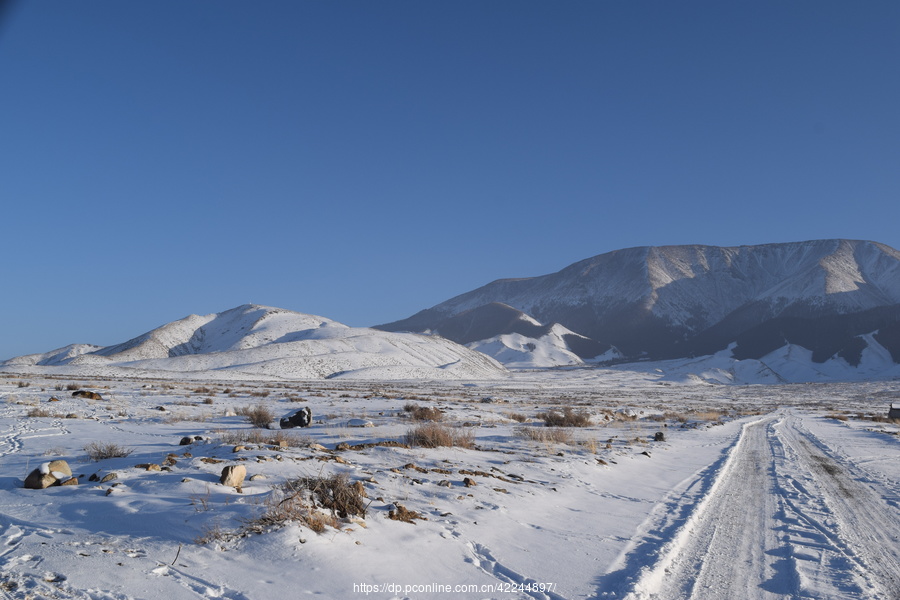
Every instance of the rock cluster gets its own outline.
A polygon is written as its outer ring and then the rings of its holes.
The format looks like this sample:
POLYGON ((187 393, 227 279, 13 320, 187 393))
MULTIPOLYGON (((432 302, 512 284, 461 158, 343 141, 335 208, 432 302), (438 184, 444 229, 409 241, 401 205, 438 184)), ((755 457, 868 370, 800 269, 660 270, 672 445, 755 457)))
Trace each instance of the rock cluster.
POLYGON ((78 479, 72 476, 71 469, 65 460, 54 460, 43 464, 28 475, 25 480, 24 487, 30 489, 44 489, 52 486, 65 485, 77 485, 78 479))

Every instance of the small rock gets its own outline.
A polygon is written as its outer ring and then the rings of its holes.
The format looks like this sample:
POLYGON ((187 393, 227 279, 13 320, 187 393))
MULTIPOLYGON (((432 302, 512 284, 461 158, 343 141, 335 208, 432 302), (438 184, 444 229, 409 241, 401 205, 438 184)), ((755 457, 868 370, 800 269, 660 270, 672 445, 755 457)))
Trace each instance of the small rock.
POLYGON ((113 472, 106 474, 101 480, 100 478, 100 483, 106 483, 110 481, 116 480, 118 477, 117 473, 113 472))
POLYGON ((242 445, 237 445, 233 448, 233 452, 235 453, 240 452, 246 450, 246 447, 242 445))
POLYGON ((477 485, 475 481, 468 477, 464 478, 463 483, 466 487, 473 487, 477 485))
POLYGON ((268 478, 263 474, 255 474, 249 477, 250 482, 251 481, 264 480, 268 478))
POLYGON ((181 446, 188 445, 192 444, 194 440, 192 437, 186 436, 182 437, 179 443, 181 446))
POLYGON ((661 432, 656 432, 654 435, 654 441, 659 442, 664 442, 665 440, 665 435, 664 433, 660 431, 661 432))
POLYGON ((79 481, 77 477, 72 477, 60 483, 61 486, 78 485, 79 481))
POLYGON ((356 419, 351 419, 347 422, 347 426, 357 428, 374 427, 374 424, 370 421, 363 419, 354 418, 356 419))
POLYGON ((436 485, 443 487, 451 487, 452 485, 451 481, 444 479, 446 480, 442 480, 436 485))
POLYGON ((240 488, 246 476, 246 468, 242 465, 232 465, 224 467, 220 478, 220 482, 224 485, 233 487, 240 488))
POLYGON ((307 446, 309 449, 321 451, 327 450, 325 449, 327 448, 320 444, 316 443, 311 443, 307 446))
POLYGON ((137 465, 133 468, 138 468, 143 469, 147 471, 161 471, 161 467, 159 464, 151 463, 142 463, 137 465))

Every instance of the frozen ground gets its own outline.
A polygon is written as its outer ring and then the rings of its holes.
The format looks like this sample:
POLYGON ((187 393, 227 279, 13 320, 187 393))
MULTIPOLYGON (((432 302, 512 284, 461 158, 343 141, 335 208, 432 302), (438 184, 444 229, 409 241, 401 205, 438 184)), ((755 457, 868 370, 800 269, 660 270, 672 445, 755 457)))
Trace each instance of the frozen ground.
POLYGON ((645 372, 584 370, 519 373, 503 380, 431 383, 342 381, 292 382, 199 381, 55 378, 37 374, 3 376, 0 389, 0 591, 12 598, 145 599, 417 598, 658 599, 795 598, 900 598, 900 442, 898 425, 874 421, 900 393, 899 382, 734 386, 679 380, 651 369, 645 372), (366 516, 337 517, 319 533, 291 520, 248 527, 285 497, 276 489, 287 481, 316 480, 343 473, 366 491, 366 516), (472 438, 474 447, 402 447, 396 444, 416 425, 407 405, 441 409, 443 426, 472 438), (304 405, 313 409, 312 427, 284 432, 287 448, 270 445, 278 430, 254 429, 237 411, 262 405, 280 416, 304 405), (27 473, 56 457, 67 460, 81 484, 33 491, 22 486, 27 473), (568 407, 591 414, 592 426, 556 430, 544 427, 539 414, 568 407), (91 442, 111 443, 133 451, 129 457, 91 461, 84 447, 91 442), (223 466, 244 464, 250 478, 239 492, 218 482, 223 466), (424 518, 408 523, 387 518, 400 505, 424 518), (100 392, 102 401, 71 397, 70 386, 100 392), (135 464, 162 464, 160 472, 136 468, 135 464), (178 445, 184 435, 204 438, 187 446, 178 445), (89 480, 111 473, 118 477, 106 483, 89 480), (351 427, 355 420, 371 421, 372 427, 351 427), (538 440, 551 431, 557 439, 538 440))

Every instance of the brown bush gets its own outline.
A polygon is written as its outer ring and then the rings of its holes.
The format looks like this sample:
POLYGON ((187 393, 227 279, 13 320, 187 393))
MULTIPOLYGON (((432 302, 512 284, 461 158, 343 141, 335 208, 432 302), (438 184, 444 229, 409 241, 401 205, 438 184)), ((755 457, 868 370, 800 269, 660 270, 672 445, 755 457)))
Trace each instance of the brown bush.
POLYGON ((528 417, 521 413, 510 412, 506 414, 510 419, 519 423, 523 423, 528 421, 528 417))
POLYGON ((270 424, 275 418, 274 411, 261 404, 251 407, 242 407, 235 409, 235 413, 245 417, 250 424, 258 428, 268 428, 270 424))
POLYGON ((573 443, 573 438, 570 432, 564 428, 556 427, 547 427, 543 428, 522 426, 524 427, 517 427, 514 431, 517 436, 536 442, 547 443, 558 443, 569 444, 573 443))
POLYGON ((405 442, 411 446, 418 446, 427 448, 446 447, 457 447, 470 448, 474 447, 474 435, 471 431, 451 428, 438 423, 432 422, 420 425, 408 431, 405 436, 405 442))
POLYGON ((122 458, 130 456, 133 450, 113 443, 105 443, 91 442, 82 448, 87 452, 89 458, 93 461, 97 461, 110 458, 122 458))
POLYGON ((443 412, 437 408, 429 407, 423 407, 413 403, 409 403, 404 406, 404 411, 408 413, 412 420, 417 421, 441 421, 443 418, 443 412))
POLYGON ((555 410, 551 410, 545 413, 539 413, 537 417, 544 420, 546 427, 584 427, 592 425, 589 413, 583 410, 576 411, 569 407, 564 407, 561 413, 555 410))

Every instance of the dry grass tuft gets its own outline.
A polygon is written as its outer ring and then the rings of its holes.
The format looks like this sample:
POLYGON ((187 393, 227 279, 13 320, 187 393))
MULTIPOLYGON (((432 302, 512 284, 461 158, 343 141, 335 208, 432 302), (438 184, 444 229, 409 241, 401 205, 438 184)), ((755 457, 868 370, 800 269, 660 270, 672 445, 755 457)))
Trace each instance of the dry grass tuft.
POLYGON ((399 503, 395 503, 395 509, 390 510, 388 514, 389 519, 408 523, 415 524, 415 520, 427 520, 421 513, 414 511, 408 509, 399 503))
POLYGON ((58 417, 60 416, 44 408, 31 408, 26 414, 27 417, 39 418, 42 417, 58 417))
POLYGON ((282 430, 273 430, 269 432, 258 429, 245 430, 230 430, 218 432, 220 441, 224 444, 235 445, 243 444, 266 445, 284 445, 288 447, 304 447, 309 445, 313 441, 311 437, 286 432, 282 430))
POLYGON ((122 458, 130 456, 134 450, 112 443, 105 443, 91 442, 82 448, 87 452, 89 458, 93 461, 97 461, 112 458, 122 458))
POLYGON ((585 427, 591 425, 590 414, 583 410, 576 411, 570 407, 564 407, 561 413, 555 410, 550 410, 545 413, 539 413, 537 417, 544 420, 546 427, 585 427))
POLYGON ((524 426, 515 428, 515 435, 533 441, 543 443, 553 443, 572 444, 574 440, 571 432, 564 428, 558 427, 544 427, 546 428, 524 426))
POLYGON ((413 403, 409 403, 404 406, 404 411, 408 413, 411 419, 415 421, 432 421, 434 422, 443 420, 443 412, 437 408, 429 407, 423 407, 413 403))
POLYGON ((353 516, 365 518, 367 506, 358 486, 351 484, 346 474, 338 474, 326 477, 303 477, 287 482, 266 499, 266 511, 258 517, 244 522, 243 535, 250 533, 261 533, 269 530, 283 527, 289 523, 299 523, 318 533, 323 532, 327 527, 340 528, 340 520, 353 516))
POLYGON ((461 430, 448 427, 439 423, 430 422, 416 427, 407 431, 404 441, 411 446, 418 446, 426 448, 447 447, 474 448, 474 434, 468 430, 461 430))
POLYGON ((275 415, 272 410, 261 404, 251 407, 240 407, 235 409, 236 415, 244 416, 251 425, 258 428, 268 428, 271 422, 275 420, 275 415))

